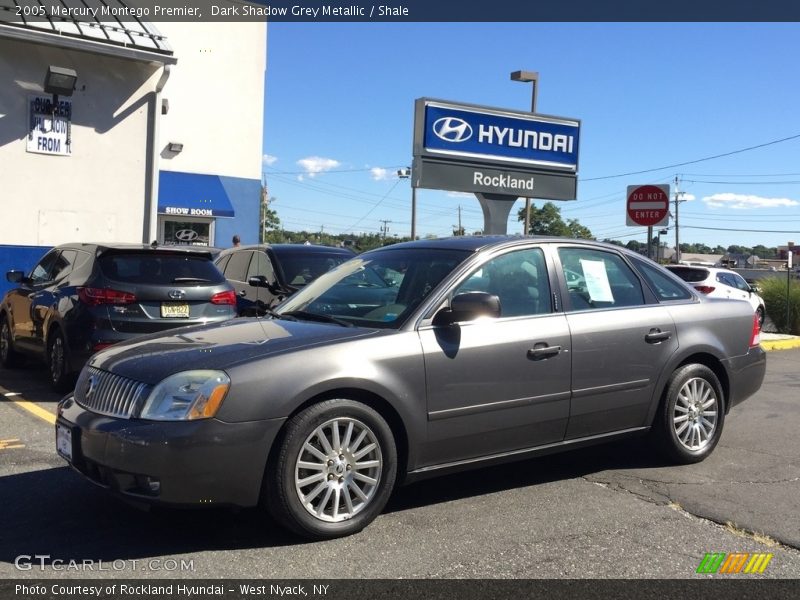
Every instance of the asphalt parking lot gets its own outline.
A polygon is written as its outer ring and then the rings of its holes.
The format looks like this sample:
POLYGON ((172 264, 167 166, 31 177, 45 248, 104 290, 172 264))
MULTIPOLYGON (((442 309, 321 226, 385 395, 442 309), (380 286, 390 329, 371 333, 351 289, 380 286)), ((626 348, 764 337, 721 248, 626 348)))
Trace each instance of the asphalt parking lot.
POLYGON ((59 396, 48 391, 44 370, 35 364, 16 371, 0 370, 0 515, 0 578, 138 578, 143 577, 224 578, 696 578, 725 577, 796 578, 800 570, 800 436, 800 349, 769 352, 767 380, 758 395, 732 411, 718 449, 699 465, 673 467, 654 457, 642 441, 636 440, 425 481, 397 490, 384 514, 359 535, 327 542, 305 543, 284 532, 258 510, 141 511, 118 501, 71 472, 56 454, 51 420, 59 396), (762 575, 700 575, 695 572, 707 553, 768 553, 774 555, 762 575))

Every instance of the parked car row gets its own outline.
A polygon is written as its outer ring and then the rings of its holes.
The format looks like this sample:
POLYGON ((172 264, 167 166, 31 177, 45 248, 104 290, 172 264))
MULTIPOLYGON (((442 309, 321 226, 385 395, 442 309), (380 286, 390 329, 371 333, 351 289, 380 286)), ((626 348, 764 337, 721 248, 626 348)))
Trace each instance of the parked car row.
MULTIPOLYGON (((764 377, 766 357, 759 343, 760 326, 748 303, 708 298, 653 262, 615 246, 569 239, 472 236, 398 244, 361 254, 318 276, 261 318, 231 320, 127 340, 94 354, 82 371, 73 393, 59 403, 56 436, 58 452, 74 469, 93 482, 132 500, 181 506, 265 506, 280 524, 310 539, 332 538, 359 532, 381 512, 396 485, 419 478, 525 458, 648 432, 654 445, 675 463, 703 461, 716 447, 731 409, 758 391, 764 377)), ((250 251, 245 276, 270 278, 258 269, 258 251, 250 251)), ((225 271, 240 260, 236 251, 226 254, 225 271)))
POLYGON ((17 286, 6 294, 0 305, 0 362, 5 367, 18 366, 26 356, 45 360, 53 389, 63 392, 71 390, 78 372, 93 353, 120 341, 177 327, 223 321, 241 315, 263 315, 268 308, 326 270, 353 256, 349 250, 316 246, 256 246, 217 252, 195 246, 163 246, 120 244, 64 244, 51 250, 28 272, 13 270, 6 273, 7 280, 17 286))

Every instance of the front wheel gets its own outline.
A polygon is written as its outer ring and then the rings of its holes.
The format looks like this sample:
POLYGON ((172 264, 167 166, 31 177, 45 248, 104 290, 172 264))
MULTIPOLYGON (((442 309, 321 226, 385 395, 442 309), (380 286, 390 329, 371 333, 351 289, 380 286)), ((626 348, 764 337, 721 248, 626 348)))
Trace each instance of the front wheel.
POLYGON ((655 432, 661 448, 666 456, 677 463, 687 464, 699 462, 709 456, 719 441, 724 423, 724 399, 720 382, 712 370, 702 364, 689 364, 679 368, 671 376, 659 414, 655 432))
POLYGON ((346 536, 360 531, 381 513, 393 489, 397 473, 397 451, 392 431, 384 419, 374 410, 363 404, 349 400, 335 399, 311 406, 288 421, 278 453, 268 466, 265 481, 265 493, 270 512, 277 521, 303 537, 319 540, 346 536))

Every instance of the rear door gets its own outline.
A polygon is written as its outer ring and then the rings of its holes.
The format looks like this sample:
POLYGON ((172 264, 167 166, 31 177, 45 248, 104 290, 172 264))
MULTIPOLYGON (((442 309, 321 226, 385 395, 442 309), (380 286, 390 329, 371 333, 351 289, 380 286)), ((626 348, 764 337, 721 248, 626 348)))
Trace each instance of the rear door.
POLYGON ((571 439, 644 426, 656 383, 668 360, 678 347, 675 325, 668 310, 657 302, 622 256, 609 250, 563 245, 555 252, 563 277, 561 285, 566 292, 564 299, 567 320, 571 334, 572 350, 572 397, 566 438, 571 439))

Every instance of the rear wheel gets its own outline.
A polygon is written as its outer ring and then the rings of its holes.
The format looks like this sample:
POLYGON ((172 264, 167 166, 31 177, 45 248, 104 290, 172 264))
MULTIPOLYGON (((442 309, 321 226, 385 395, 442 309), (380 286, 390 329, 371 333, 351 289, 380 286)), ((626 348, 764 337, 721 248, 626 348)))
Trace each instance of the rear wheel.
POLYGON ((376 411, 358 402, 336 399, 311 406, 288 421, 278 454, 268 467, 265 479, 265 493, 270 511, 277 521, 303 537, 319 540, 345 536, 358 532, 375 519, 384 507, 393 489, 397 472, 397 455, 394 437, 388 424, 376 411))
POLYGON ((48 338, 48 344, 47 361, 50 378, 51 387, 58 392, 66 392, 71 390, 74 378, 73 373, 69 372, 68 368, 67 351, 65 341, 62 333, 57 329, 53 330, 48 338))
POLYGON ((676 462, 686 464, 700 462, 710 455, 720 438, 724 423, 724 399, 720 382, 712 370, 702 364, 689 364, 681 367, 675 371, 670 379, 661 409, 655 433, 661 448, 667 457, 676 462))
POLYGON ((7 317, 4 315, 0 317, 0 362, 4 367, 9 368, 15 367, 20 365, 23 358, 14 348, 10 327, 7 317))

